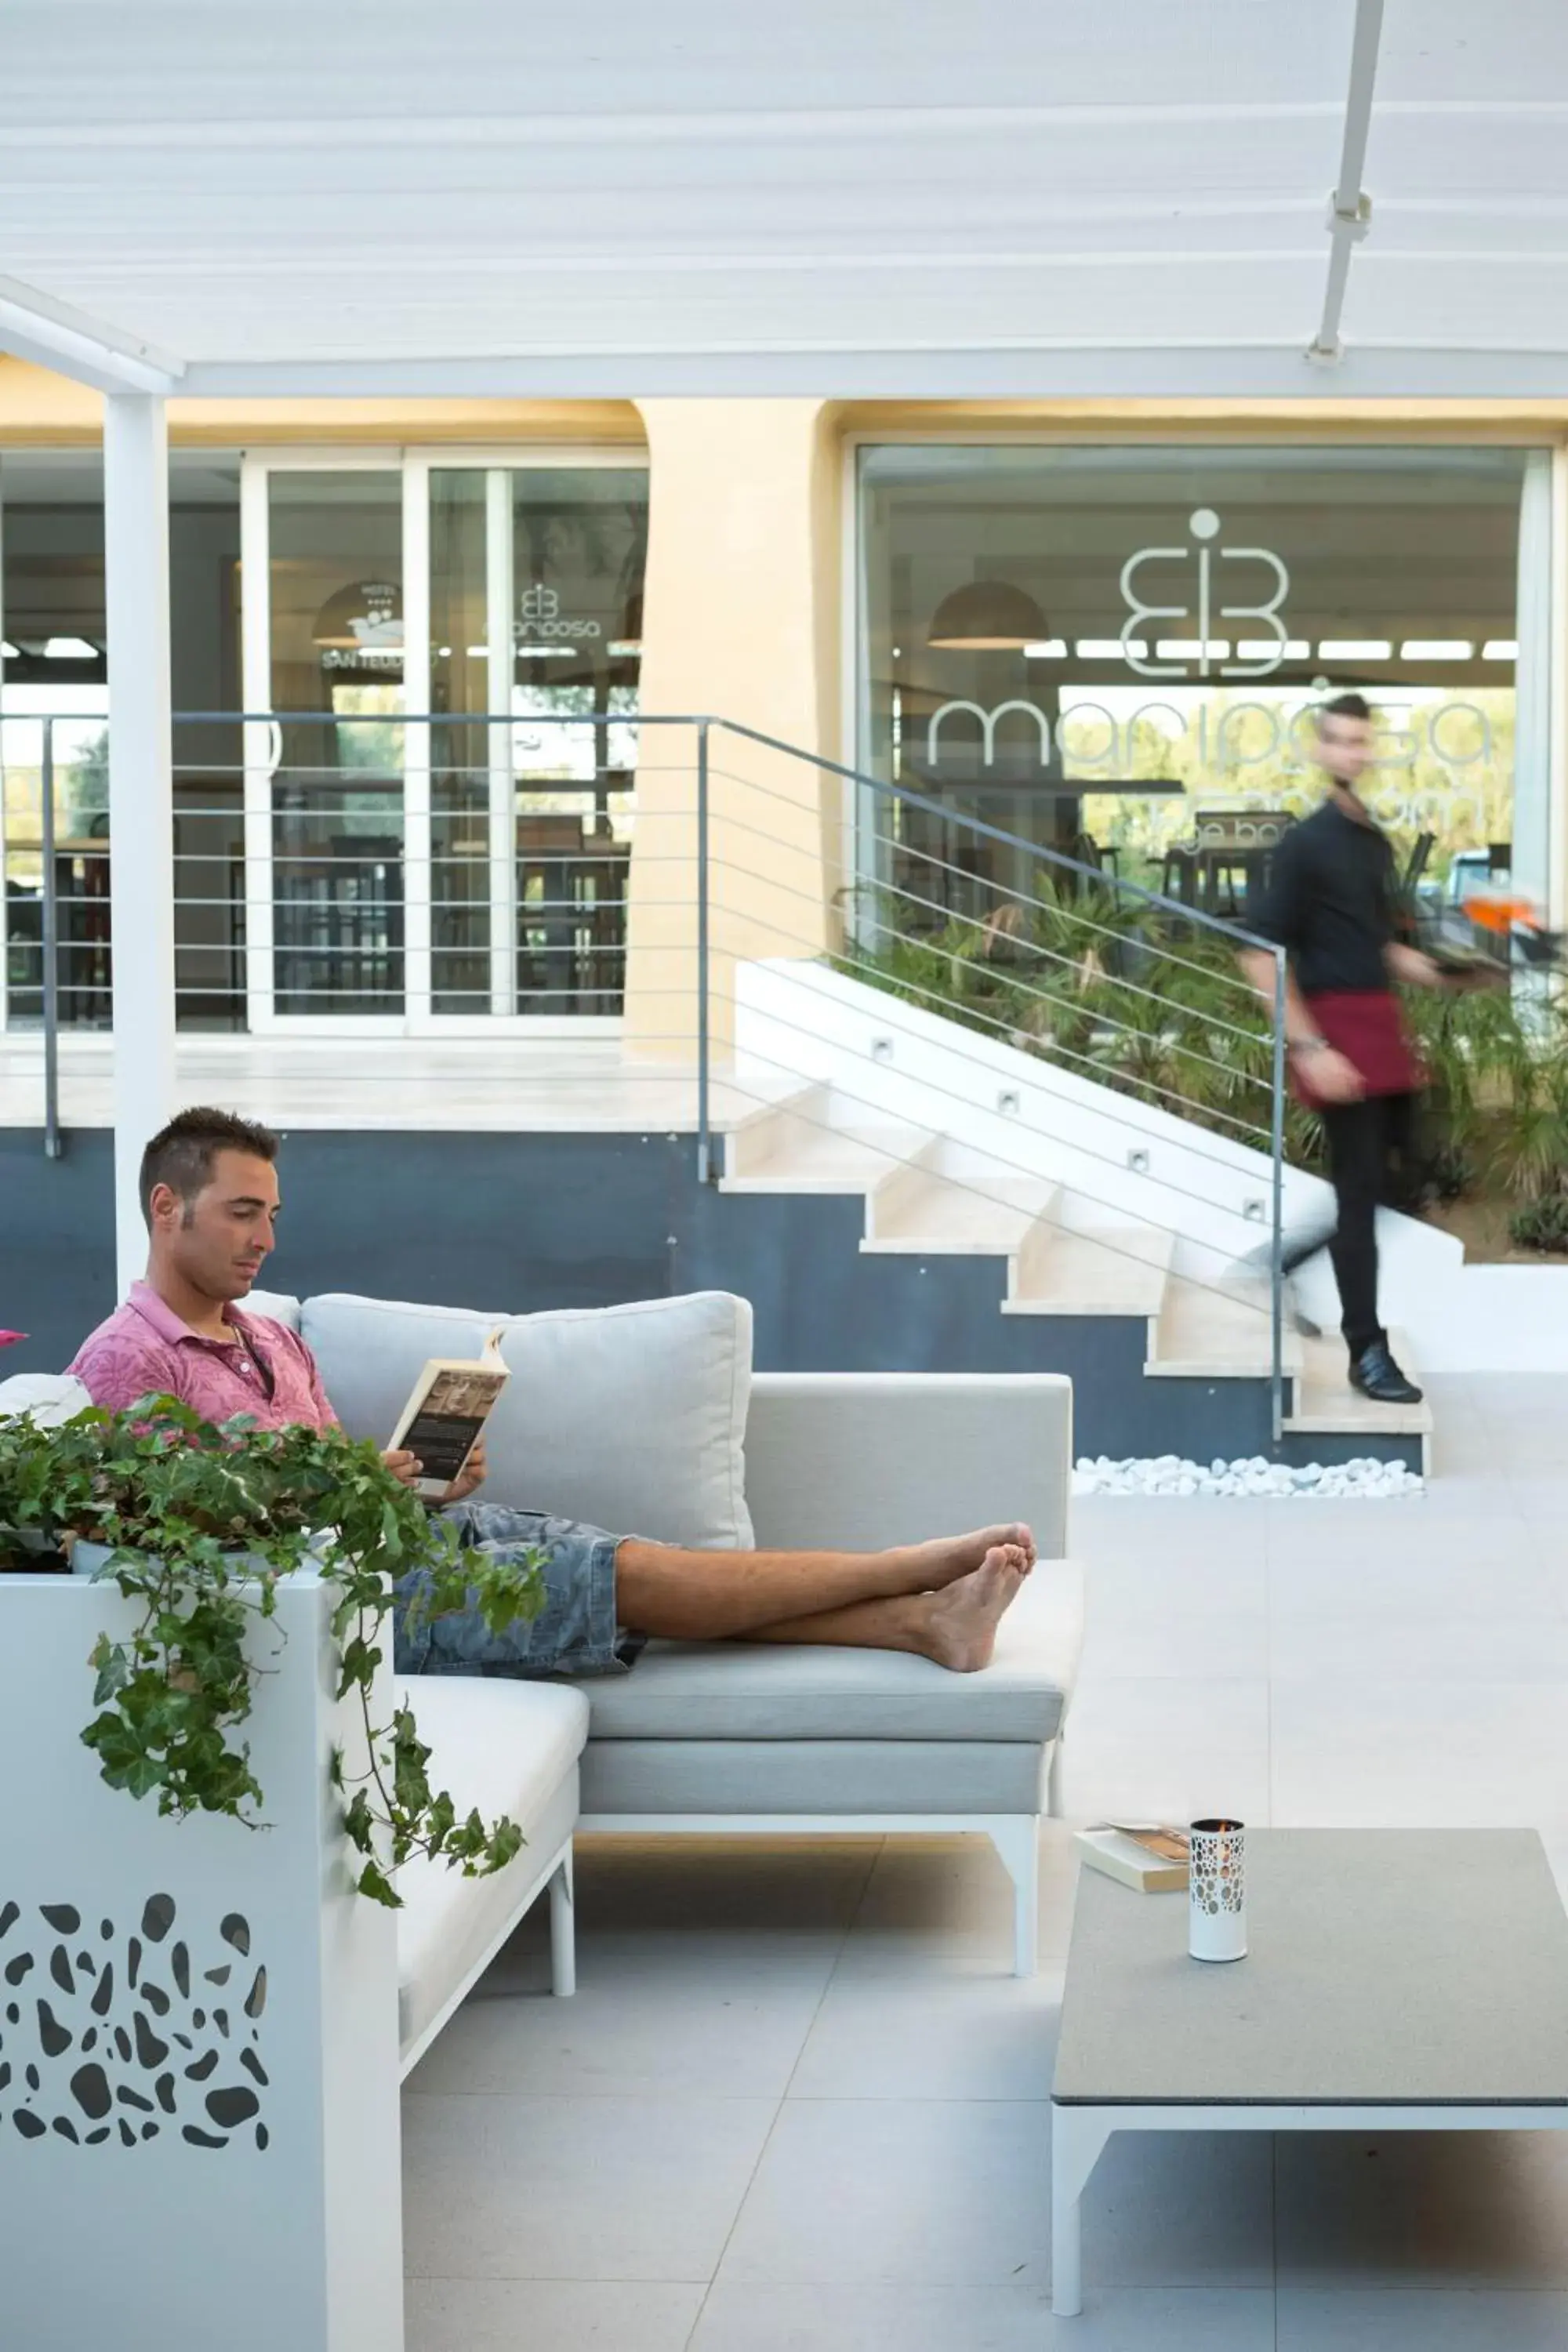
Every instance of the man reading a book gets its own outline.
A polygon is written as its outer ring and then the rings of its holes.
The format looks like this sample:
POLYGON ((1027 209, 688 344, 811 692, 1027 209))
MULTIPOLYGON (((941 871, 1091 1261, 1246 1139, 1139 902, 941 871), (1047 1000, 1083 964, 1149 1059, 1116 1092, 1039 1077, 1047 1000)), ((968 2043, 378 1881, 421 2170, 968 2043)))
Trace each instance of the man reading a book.
MULTIPOLYGON (((439 1501, 468 1546, 500 1555, 538 1549, 546 1555, 547 1605, 538 1618, 491 1635, 476 1612, 437 1620, 408 1637, 401 1607, 394 1614, 398 1672, 498 1673, 530 1677, 623 1671, 647 1638, 819 1643, 909 1650, 961 1673, 989 1664, 998 1623, 1036 1559, 1031 1530, 1017 1522, 870 1554, 689 1550, 473 1500, 486 1473, 482 1440, 439 1501)), ((140 1190, 151 1239, 147 1277, 86 1341, 69 1368, 100 1407, 120 1411, 149 1394, 171 1394, 215 1424, 244 1412, 263 1427, 335 1425, 336 1418, 306 1342, 275 1319, 238 1311, 273 1248, 279 1202, 277 1138, 264 1128, 218 1110, 193 1108, 172 1120, 145 1148, 140 1190)), ((408 1451, 384 1456, 397 1477, 414 1484, 423 1466, 408 1451)))

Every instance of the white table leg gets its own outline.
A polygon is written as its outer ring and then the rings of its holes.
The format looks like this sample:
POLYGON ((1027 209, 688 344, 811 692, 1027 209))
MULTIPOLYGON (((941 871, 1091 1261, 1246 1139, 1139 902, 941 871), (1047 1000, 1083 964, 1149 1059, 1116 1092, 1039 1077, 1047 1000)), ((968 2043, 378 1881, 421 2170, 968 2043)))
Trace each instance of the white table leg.
POLYGON ((1081 2195, 1113 2127, 1103 2110, 1052 2103, 1052 2312, 1058 2316, 1079 2315, 1082 2310, 1081 2195))

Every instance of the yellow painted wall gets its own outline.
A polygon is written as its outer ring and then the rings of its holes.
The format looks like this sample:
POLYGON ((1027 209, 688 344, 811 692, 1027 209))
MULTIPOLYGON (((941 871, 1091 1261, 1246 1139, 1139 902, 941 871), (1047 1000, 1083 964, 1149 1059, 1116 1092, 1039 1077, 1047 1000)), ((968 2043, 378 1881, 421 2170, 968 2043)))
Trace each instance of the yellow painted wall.
MULTIPOLYGON (((641 696, 643 709, 733 719, 805 751, 838 754, 840 440, 829 404, 789 399, 741 401, 662 400, 641 403, 650 457, 650 516, 641 696)), ((727 1038, 735 955, 816 955, 826 942, 837 873, 837 781, 818 766, 717 727, 710 732, 710 887, 715 1036, 727 1038)), ((646 730, 643 738, 632 877, 626 1012, 627 1042, 649 1055, 686 1051, 693 1035, 696 997, 696 752, 694 730, 646 730)))
MULTIPOLYGON (((366 400, 174 400, 168 404, 170 440, 174 446, 234 448, 289 446, 503 444, 515 442, 638 443, 643 432, 637 412, 631 401, 366 400)), ((6 446, 94 446, 102 440, 102 395, 29 363, 0 356, 0 451, 6 446)))

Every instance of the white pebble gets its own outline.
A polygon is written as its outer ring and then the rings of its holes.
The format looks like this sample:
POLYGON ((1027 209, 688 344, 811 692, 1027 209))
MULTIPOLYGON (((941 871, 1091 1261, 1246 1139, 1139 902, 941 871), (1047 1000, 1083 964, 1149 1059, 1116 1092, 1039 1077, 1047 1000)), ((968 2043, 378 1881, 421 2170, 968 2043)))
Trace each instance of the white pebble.
POLYGON ((1256 1496, 1312 1499, 1353 1497, 1365 1500, 1415 1497, 1425 1493, 1424 1480, 1399 1463, 1384 1463, 1363 1456, 1343 1464, 1293 1465, 1269 1462, 1260 1455, 1227 1463, 1217 1458, 1206 1467, 1170 1454, 1154 1458, 1079 1457, 1075 1465, 1073 1490, 1078 1495, 1101 1494, 1256 1496))

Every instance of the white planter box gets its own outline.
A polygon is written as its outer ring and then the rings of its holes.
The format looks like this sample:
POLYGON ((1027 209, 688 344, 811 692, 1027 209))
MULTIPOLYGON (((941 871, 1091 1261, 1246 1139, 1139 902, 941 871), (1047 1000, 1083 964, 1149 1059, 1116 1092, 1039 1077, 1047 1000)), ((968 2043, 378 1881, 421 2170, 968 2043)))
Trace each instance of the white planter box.
MULTIPOLYGON (((0 1786, 7 1798, 0 1849, 0 2338, 26 2352, 398 2352, 403 2344, 395 1916, 357 1895, 327 1768, 335 1741, 356 1769, 358 1705, 332 1699, 329 1591, 310 1575, 285 1581, 274 1626, 256 1630, 254 1656, 268 1666, 247 1732, 270 1829, 255 1832, 220 1817, 160 1820, 154 1803, 107 1789, 79 1734, 93 1715, 89 1652, 100 1630, 128 1633, 134 1612, 114 1590, 73 1578, 0 1575, 0 1786)), ((376 1721, 391 1714, 390 1675, 377 1698, 376 1721)))

